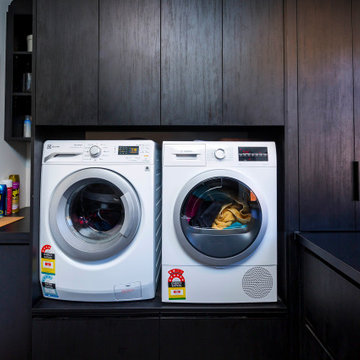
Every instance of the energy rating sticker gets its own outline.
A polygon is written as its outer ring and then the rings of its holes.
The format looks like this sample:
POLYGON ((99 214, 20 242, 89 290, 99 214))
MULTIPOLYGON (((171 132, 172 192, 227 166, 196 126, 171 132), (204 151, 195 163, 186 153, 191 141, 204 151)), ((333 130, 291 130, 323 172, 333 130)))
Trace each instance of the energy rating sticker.
POLYGON ((168 288, 169 300, 185 300, 186 298, 186 290, 185 279, 183 275, 184 271, 180 269, 172 269, 168 272, 170 275, 168 279, 168 288))
POLYGON ((55 254, 51 252, 51 247, 50 245, 46 245, 42 247, 41 252, 41 271, 42 273, 55 275, 55 254))
POLYGON ((41 283, 43 291, 44 296, 56 298, 58 297, 58 294, 56 290, 56 286, 55 284, 54 277, 50 275, 46 275, 42 277, 41 283))

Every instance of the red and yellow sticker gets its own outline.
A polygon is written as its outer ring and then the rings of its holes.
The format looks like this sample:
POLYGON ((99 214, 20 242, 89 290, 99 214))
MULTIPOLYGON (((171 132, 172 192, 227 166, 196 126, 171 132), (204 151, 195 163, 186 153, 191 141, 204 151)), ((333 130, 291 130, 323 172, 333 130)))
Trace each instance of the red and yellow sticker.
POLYGON ((170 269, 172 270, 168 271, 169 275, 170 275, 168 279, 168 288, 169 300, 185 300, 186 298, 186 290, 185 279, 183 275, 184 271, 180 269, 170 269))
POLYGON ((55 275, 55 254, 51 252, 51 247, 50 245, 46 245, 42 247, 41 252, 41 271, 42 273, 55 275))

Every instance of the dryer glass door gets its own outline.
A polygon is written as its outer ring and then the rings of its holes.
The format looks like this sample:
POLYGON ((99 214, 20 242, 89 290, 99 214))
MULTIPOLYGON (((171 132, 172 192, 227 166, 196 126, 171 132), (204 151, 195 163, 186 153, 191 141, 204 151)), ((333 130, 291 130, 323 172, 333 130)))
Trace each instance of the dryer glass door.
POLYGON ((113 171, 97 168, 91 168, 78 171, 65 178, 57 187, 51 199, 50 214, 50 227, 57 245, 69 256, 77 259, 90 260, 99 260, 116 255, 123 249, 128 246, 135 236, 140 222, 141 213, 139 200, 134 189, 128 181, 113 171))
POLYGON ((256 193, 248 186, 239 180, 231 177, 219 176, 205 179, 194 186, 184 195, 180 211, 175 221, 179 221, 179 240, 191 256, 202 262, 214 265, 224 265, 234 263, 250 253, 259 240, 258 236, 263 222, 262 208, 256 193))

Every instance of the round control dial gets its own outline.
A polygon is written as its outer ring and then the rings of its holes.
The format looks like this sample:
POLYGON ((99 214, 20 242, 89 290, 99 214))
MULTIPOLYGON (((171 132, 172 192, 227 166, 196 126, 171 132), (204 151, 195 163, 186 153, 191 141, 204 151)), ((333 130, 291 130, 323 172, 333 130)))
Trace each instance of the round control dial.
POLYGON ((96 145, 92 145, 94 146, 91 146, 89 151, 92 158, 96 158, 100 156, 101 152, 101 148, 96 145))
POLYGON ((221 148, 218 148, 220 149, 215 150, 214 154, 215 158, 221 160, 225 158, 225 150, 221 148))

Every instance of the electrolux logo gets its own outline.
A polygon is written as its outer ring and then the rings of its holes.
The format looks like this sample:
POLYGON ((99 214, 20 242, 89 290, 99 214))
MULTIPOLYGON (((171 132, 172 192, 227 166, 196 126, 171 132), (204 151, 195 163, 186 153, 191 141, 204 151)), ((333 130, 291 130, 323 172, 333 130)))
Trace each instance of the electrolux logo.
POLYGON ((46 149, 49 150, 56 148, 60 148, 60 145, 47 144, 46 149))

